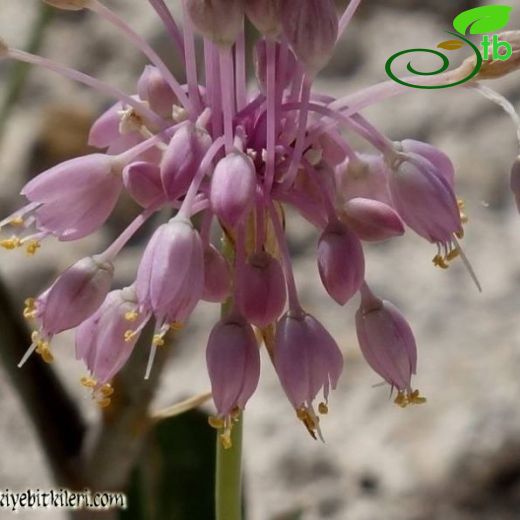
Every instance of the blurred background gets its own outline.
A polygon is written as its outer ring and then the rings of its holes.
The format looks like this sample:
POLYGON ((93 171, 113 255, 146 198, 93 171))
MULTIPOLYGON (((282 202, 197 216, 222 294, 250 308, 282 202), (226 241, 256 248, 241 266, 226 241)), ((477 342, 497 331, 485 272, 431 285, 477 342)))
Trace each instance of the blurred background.
MULTIPOLYGON (((260 386, 248 405, 245 421, 245 484, 248 520, 520 520, 520 219, 508 189, 510 167, 518 152, 512 122, 496 107, 467 88, 429 92, 414 90, 367 110, 364 114, 392 139, 413 138, 430 142, 449 154, 457 168, 457 194, 465 200, 469 220, 463 245, 485 289, 480 295, 459 261, 447 271, 436 270, 430 262, 436 250, 411 233, 388 243, 366 246, 367 275, 377 293, 399 305, 411 322, 419 347, 419 372, 414 383, 429 400, 424 406, 399 409, 359 354, 353 321, 357 300, 341 308, 332 303, 319 282, 315 258, 316 232, 296 215, 290 215, 288 226, 297 279, 304 306, 327 325, 345 354, 345 372, 322 425, 326 444, 313 441, 296 419, 265 354, 260 386)), ((72 335, 64 333, 55 339, 53 373, 39 368, 40 359, 33 359, 20 372, 16 367, 17 355, 25 349, 26 332, 15 316, 21 313, 24 299, 43 290, 57 273, 81 257, 99 251, 111 241, 137 211, 131 200, 123 200, 105 230, 72 245, 48 240, 34 258, 21 251, 0 252, 0 274, 7 288, 1 295, 0 341, 3 363, 0 369, 0 489, 52 488, 59 484, 125 489, 137 497, 127 518, 204 520, 210 517, 201 504, 211 495, 214 439, 202 412, 159 428, 147 427, 142 407, 150 400, 154 410, 209 390, 204 354, 207 335, 219 312, 218 306, 202 305, 172 347, 154 396, 137 371, 128 370, 121 383, 125 400, 102 416, 79 381, 85 369, 75 360, 72 335), (76 474, 84 453, 93 453, 86 480, 76 474), (159 507, 158 496, 170 505, 159 507), (140 502, 153 502, 152 511, 140 502)), ((19 189, 30 177, 56 163, 90 151, 85 144, 90 123, 112 101, 43 70, 33 69, 7 111, 0 112, 0 215, 7 215, 20 205, 19 189)), ((463 10, 493 2, 451 1, 366 0, 316 86, 323 92, 337 97, 386 79, 384 65, 390 54, 414 47, 433 48, 445 38, 454 16, 463 10)), ((109 26, 91 14, 42 11, 38 0, 0 0, 0 33, 11 45, 23 48, 36 44, 38 52, 132 92, 145 60, 109 26)), ((142 0, 108 2, 157 48, 179 78, 183 75, 153 10, 142 0)), ((149 229, 138 236, 116 262, 116 285, 131 283, 149 229)), ((488 84, 519 105, 518 73, 488 84)), ((10 63, 0 62, 0 101, 8 95, 16 70, 10 63)), ((17 518, 66 519, 63 511, 21 511, 17 518)), ((510 29, 520 28, 520 1, 508 0, 514 8, 510 29)), ((93 512, 83 518, 99 518, 93 512)))

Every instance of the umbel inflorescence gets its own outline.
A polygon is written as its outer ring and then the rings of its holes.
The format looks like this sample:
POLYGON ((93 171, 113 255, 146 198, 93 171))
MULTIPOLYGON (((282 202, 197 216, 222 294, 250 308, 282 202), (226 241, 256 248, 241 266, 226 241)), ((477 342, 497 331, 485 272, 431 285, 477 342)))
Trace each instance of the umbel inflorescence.
MULTIPOLYGON (((260 371, 259 337, 263 341, 283 387, 300 420, 314 437, 321 435, 318 415, 327 413, 329 391, 335 388, 343 369, 343 357, 337 343, 317 319, 301 308, 285 234, 285 208, 290 206, 315 227, 319 236, 317 255, 319 276, 332 299, 342 306, 359 292, 361 302, 355 318, 359 343, 366 361, 397 393, 395 401, 400 407, 425 402, 411 382, 417 366, 416 344, 411 329, 397 307, 373 294, 365 279, 363 241, 383 241, 404 234, 405 225, 438 248, 433 263, 443 269, 460 255, 473 275, 460 246, 465 218, 454 192, 454 167, 446 155, 431 145, 411 139, 393 143, 361 115, 361 109, 407 90, 389 81, 339 99, 313 90, 313 79, 329 59, 361 0, 352 0, 340 19, 332 0, 183 0, 182 30, 162 0, 148 0, 163 21, 175 51, 185 64, 186 85, 179 82, 153 49, 117 15, 97 0, 46 0, 50 5, 67 10, 89 9, 112 24, 149 59, 133 95, 55 62, 1 45, 2 56, 35 64, 90 86, 116 102, 92 126, 88 143, 100 152, 66 161, 31 180, 21 191, 29 203, 0 223, 10 235, 0 243, 7 249, 23 247, 33 255, 48 236, 67 242, 85 237, 103 226, 125 189, 144 210, 106 250, 71 265, 43 294, 27 301, 24 316, 38 324, 21 366, 34 351, 50 363, 52 337, 65 330, 76 329, 76 356, 85 362, 90 374, 84 380, 101 406, 110 405, 111 380, 127 361, 144 327, 152 320, 155 328, 146 376, 150 375, 157 347, 163 346, 167 332, 182 328, 199 301, 229 302, 226 313, 210 332, 206 355, 217 416, 212 421, 227 444, 232 423, 256 389, 260 371), (174 216, 155 230, 144 251, 133 285, 111 291, 114 260, 129 240, 151 216, 168 207, 174 216), (246 76, 245 16, 261 32, 254 48, 256 86, 249 85, 246 76), (356 133, 373 147, 374 153, 357 153, 344 135, 345 128, 356 133), (231 253, 226 255, 210 240, 213 223, 220 224, 231 253), (203 63, 197 63, 194 30, 204 39, 203 63)), ((520 193, 520 167, 514 166, 512 188, 520 193)), ((440 84, 452 80, 453 71, 433 79, 440 84)))

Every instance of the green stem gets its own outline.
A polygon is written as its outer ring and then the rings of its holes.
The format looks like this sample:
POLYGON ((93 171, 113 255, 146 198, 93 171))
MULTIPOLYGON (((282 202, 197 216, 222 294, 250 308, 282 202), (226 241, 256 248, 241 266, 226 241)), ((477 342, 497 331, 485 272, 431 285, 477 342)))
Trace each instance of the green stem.
POLYGON ((242 470, 241 466, 242 452, 243 420, 243 414, 240 414, 238 422, 234 423, 231 435, 231 445, 228 449, 224 448, 219 436, 217 436, 216 493, 216 520, 242 520, 242 470))

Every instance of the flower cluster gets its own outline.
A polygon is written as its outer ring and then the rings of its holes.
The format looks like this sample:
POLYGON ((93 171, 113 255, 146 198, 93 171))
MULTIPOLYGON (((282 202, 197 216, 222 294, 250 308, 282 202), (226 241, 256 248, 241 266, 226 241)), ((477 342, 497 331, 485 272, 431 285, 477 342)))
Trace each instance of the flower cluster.
MULTIPOLYGON (((355 322, 361 350, 369 365, 397 394, 395 402, 401 406, 425 402, 411 382, 417 366, 416 344, 410 327, 396 306, 375 296, 366 281, 363 242, 385 240, 402 235, 406 226, 437 247, 433 263, 444 270, 457 256, 464 256, 460 246, 465 218, 454 192, 454 167, 446 155, 431 145, 411 139, 393 143, 360 114, 363 108, 406 90, 390 81, 338 99, 313 91, 313 80, 329 59, 361 0, 353 0, 340 19, 332 0, 183 0, 184 16, 181 31, 163 0, 148 0, 163 21, 174 48, 185 62, 186 84, 180 84, 153 49, 117 15, 97 0, 46 0, 51 5, 68 10, 89 9, 112 24, 150 60, 131 95, 80 72, 2 44, 0 55, 40 66, 87 85, 116 101, 91 127, 89 143, 100 152, 67 161, 37 176, 21 190, 28 204, 0 223, 11 234, 0 244, 7 249, 24 247, 33 255, 47 236, 70 242, 89 235, 104 226, 124 189, 143 208, 141 213, 105 251, 71 265, 39 298, 27 300, 24 315, 38 323, 31 346, 20 365, 34 352, 50 363, 52 336, 76 327, 76 355, 86 363, 90 375, 82 382, 92 390, 101 407, 110 405, 111 380, 127 361, 144 327, 152 321, 155 327, 146 377, 150 375, 156 350, 164 344, 167 332, 182 328, 199 301, 228 302, 227 312, 208 335, 207 363, 217 415, 211 422, 222 431, 222 440, 228 444, 230 427, 257 387, 260 371, 259 340, 261 336, 287 397, 313 438, 320 435, 319 414, 327 413, 329 391, 337 386, 343 367, 343 356, 336 342, 317 319, 301 308, 285 234, 286 207, 297 211, 318 230, 317 263, 322 284, 333 300, 343 306, 359 292, 361 299, 355 322), (170 207, 173 217, 158 228, 149 239, 132 286, 111 291, 114 259, 133 235, 153 214, 170 207), (247 16, 261 34, 253 50, 257 88, 248 87, 244 22, 247 16), (354 131, 375 149, 370 155, 353 150, 343 130, 354 131), (204 78, 200 81, 195 44, 195 32, 204 38, 204 78), (212 224, 219 223, 227 244, 227 254, 210 241, 212 224)), ((520 168, 516 164, 512 183, 518 194, 520 168)))

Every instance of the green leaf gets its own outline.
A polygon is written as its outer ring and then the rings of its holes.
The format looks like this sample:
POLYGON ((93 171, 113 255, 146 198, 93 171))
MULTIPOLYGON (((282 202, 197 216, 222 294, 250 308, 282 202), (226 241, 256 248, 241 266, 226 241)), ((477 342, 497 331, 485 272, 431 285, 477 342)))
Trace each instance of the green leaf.
POLYGON ((461 48, 466 45, 464 41, 458 40, 447 40, 449 41, 444 41, 438 44, 437 47, 438 48, 450 51, 453 50, 457 50, 461 48))
POLYGON ((465 11, 460 14, 454 19, 453 23, 454 29, 465 36, 469 28, 469 34, 482 34, 496 32, 508 25, 511 12, 513 8, 505 5, 492 5, 479 7, 465 11))

